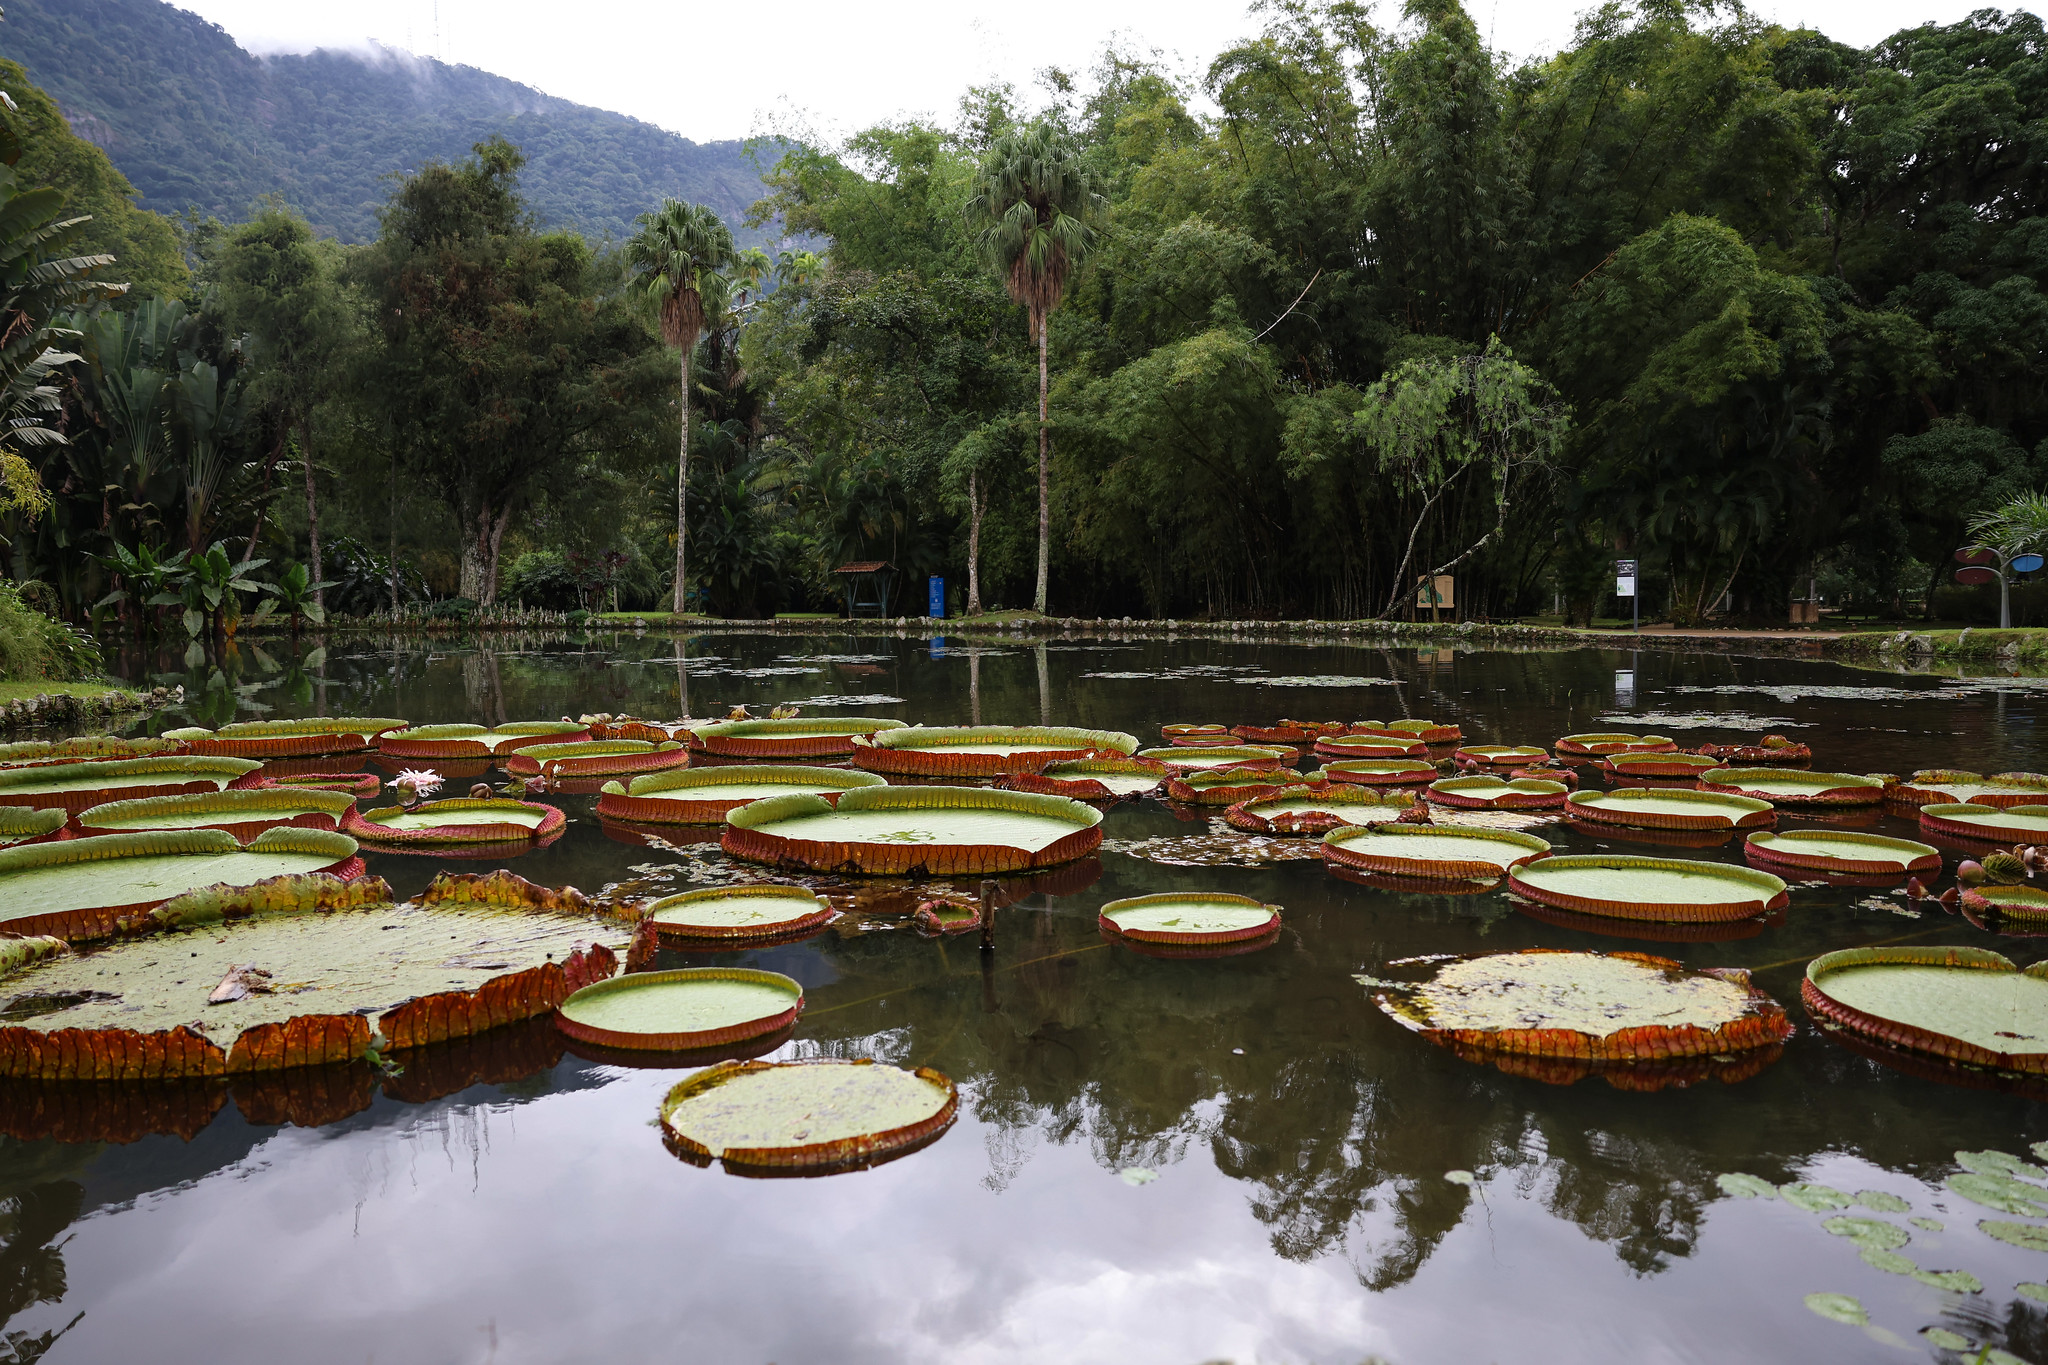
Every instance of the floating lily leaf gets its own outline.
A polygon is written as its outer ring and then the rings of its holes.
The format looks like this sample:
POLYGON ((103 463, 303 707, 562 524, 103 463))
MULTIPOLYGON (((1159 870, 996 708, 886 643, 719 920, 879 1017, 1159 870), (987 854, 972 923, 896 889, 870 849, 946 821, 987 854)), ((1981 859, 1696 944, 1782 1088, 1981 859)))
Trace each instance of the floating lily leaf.
POLYGON ((1323 838, 1323 854, 1330 862, 1377 872, 1436 878, 1494 878, 1507 868, 1546 854, 1551 846, 1546 840, 1520 832, 1410 825, 1380 824, 1334 830, 1323 838))
POLYGON ((1138 1167, 1129 1167, 1119 1170, 1118 1175, 1123 1182, 1134 1187, 1140 1187, 1158 1180, 1158 1173, 1148 1168, 1138 1167))
POLYGON ((1823 1021, 1892 1046, 1933 1055, 1944 1061, 2025 1073, 2048 1071, 2048 975, 2040 966, 2023 972, 2001 954, 1970 947, 1874 947, 1830 952, 1809 963, 1803 995, 1813 1013, 1823 1021))
MULTIPOLYGON (((1954 1159, 1966 1170, 1978 1174, 2002 1176, 2016 1180, 2048 1181, 2048 1170, 2024 1161, 2013 1155, 1997 1150, 1957 1151, 1954 1159)), ((2044 1197, 2048 1197, 2048 1188, 2037 1192, 2044 1197)))
POLYGON ((1779 1194, 1788 1202, 1809 1212, 1818 1212, 1848 1208, 1851 1204, 1851 1199, 1846 1193, 1824 1184, 1797 1182, 1780 1187, 1779 1194))
POLYGON ((854 741, 851 750, 855 766, 869 771, 919 776, 960 776, 993 777, 1015 772, 1036 771, 1053 762, 1094 757, 1129 757, 1140 748, 1136 738, 1126 733, 1067 727, 905 727, 894 725, 854 741))
POLYGON ((1848 831, 1818 831, 1802 830, 1783 833, 1760 831, 1747 836, 1746 851, 1751 860, 1771 866, 1850 874, 1883 874, 1938 871, 1943 861, 1935 847, 1914 841, 1848 831))
POLYGON ((538 744, 513 750, 502 760, 505 771, 516 776, 527 777, 538 775, 569 779, 601 777, 670 770, 688 766, 689 751, 675 741, 607 740, 582 742, 538 744))
POLYGON ((722 1157, 729 1169, 821 1169, 868 1164, 933 1140, 953 1122, 957 1109, 956 1089, 947 1077, 927 1067, 910 1071, 872 1063, 819 1060, 793 1063, 740 1062, 713 1067, 678 1084, 661 1103, 661 1120, 667 1142, 676 1153, 699 1163, 722 1157))
POLYGON ((1988 1219, 1979 1221, 1978 1228, 1993 1238, 2021 1248, 2048 1252, 2048 1228, 2041 1225, 1988 1219))
POLYGON ((2041 1141, 2031 1145, 2030 1150, 2039 1158, 2044 1161, 2048 1161, 2048 1141, 2041 1141))
POLYGON ((1723 1173, 1716 1177, 1717 1184, 1723 1192, 1733 1197, 1744 1198, 1768 1198, 1777 1195, 1777 1186, 1759 1177, 1745 1173, 1723 1173))
POLYGON ((1911 1206, 1906 1200, 1884 1191, 1866 1190, 1857 1192, 1853 1197, 1856 1204, 1878 1212, 1901 1213, 1910 1213, 1911 1206))
POLYGON ((1836 1293, 1820 1292, 1807 1294, 1803 1300, 1809 1310, 1827 1319, 1848 1325, 1867 1326, 1869 1321, 1867 1313, 1858 1299, 1851 1295, 1836 1293))
POLYGON ((88 834, 98 834, 181 829, 225 829, 243 839, 253 838, 266 829, 288 824, 308 828, 335 829, 342 816, 354 809, 354 797, 345 793, 282 786, 114 801, 89 808, 78 816, 78 828, 88 834))
POLYGON ((1191 945, 1245 941, 1270 934, 1280 926, 1279 908, 1248 897, 1212 892, 1178 892, 1109 901, 1099 912, 1099 924, 1104 933, 1141 942, 1191 945))
POLYGON ((1444 1179, 1451 1183, 1470 1187, 1476 1184, 1474 1173, 1466 1170, 1452 1170, 1445 1172, 1444 1179))
POLYGON ((1095 850, 1101 842, 1101 811, 1071 799, 1026 793, 951 786, 912 787, 884 786, 847 791, 834 806, 815 795, 788 795, 751 803, 731 812, 723 838, 724 849, 740 857, 777 866, 896 875, 956 875, 1019 871, 1070 862, 1095 850))
POLYGON ((1917 1281, 1948 1292, 1974 1294, 1981 1293, 1983 1289, 1982 1281, 1975 1275, 1963 1270, 1951 1270, 1941 1272, 1919 1271, 1911 1276, 1917 1281))
POLYGON ((1509 871, 1510 888, 1530 899, 1564 909, 1619 918, 1687 922, 1721 922, 1753 918, 1784 905, 1789 897, 1784 882, 1774 875, 1749 868, 1687 860, 1613 855, 1570 855, 1543 859, 1509 871))
POLYGON ((2033 1282, 2022 1282, 2015 1285, 2015 1292, 2021 1296, 2039 1302, 2048 1303, 2048 1284, 2033 1282))
POLYGON ((1972 1360, 1969 1365, 2030 1365, 2030 1363, 2011 1353, 1998 1348, 1987 1348, 1981 1356, 1972 1360))
POLYGON ((1887 1273, 1909 1275, 1917 1273, 1919 1268, 1916 1262, 1891 1250, 1864 1245, 1859 1251, 1860 1258, 1867 1264, 1887 1273))
POLYGON ((1908 1243, 1911 1235, 1894 1224, 1878 1219, 1849 1216, 1836 1216, 1824 1221, 1823 1226, 1830 1234, 1846 1238, 1860 1246, 1882 1250, 1893 1250, 1908 1243))
POLYGON ((572 721, 516 722, 494 728, 471 724, 441 724, 386 731, 377 737, 378 751, 391 759, 487 757, 543 743, 560 743, 591 738, 588 726, 572 721))
POLYGON ((1926 1217, 1914 1217, 1908 1219, 1909 1224, 1923 1231, 1940 1232, 1944 1230, 1944 1225, 1941 1221, 1926 1217))
POLYGON ((885 785, 887 780, 878 775, 831 767, 731 765, 719 767, 687 769, 634 776, 629 785, 608 783, 597 804, 599 816, 650 823, 721 823, 731 810, 753 801, 786 794, 815 794, 831 798, 854 788, 885 785))
POLYGON ((1854 774, 1772 768, 1730 768, 1703 775, 1700 790, 1731 793, 1762 799, 1781 806, 1844 806, 1881 804, 1885 796, 1884 779, 1854 774))
POLYGON ((647 907, 644 916, 662 938, 725 944, 784 937, 821 927, 836 915, 829 901, 805 888, 774 885, 749 885, 704 889, 666 897, 647 907))
POLYGON ((1968 1350, 1973 1344, 1971 1339, 1955 1332, 1939 1327, 1927 1327, 1920 1334, 1928 1343, 1936 1348, 1957 1351, 1968 1350))
POLYGON ((217 792, 248 780, 261 765, 253 759, 182 755, 90 762, 66 763, 49 766, 0 769, 0 804, 63 809, 71 813, 119 799, 217 792))
POLYGON ((775 1033, 792 1024, 803 1008, 801 984, 782 974, 739 968, 694 968, 671 971, 635 973, 585 986, 557 1006, 557 1026, 570 1037, 593 1045, 645 1051, 679 1051, 716 1046, 775 1033))
POLYGON ((2016 841, 2037 842, 2048 838, 2048 803, 1999 808, 1975 804, 1946 804, 1921 806, 1919 812, 1921 830, 1981 841, 2016 841))
POLYGON ((1383 800, 1380 794, 1362 787, 1335 785, 1322 787, 1290 786, 1234 804, 1226 813, 1226 822, 1235 828, 1258 833, 1322 834, 1333 828, 1381 823, 1398 819, 1412 804, 1401 794, 1383 800))
POLYGON ((1771 802, 1744 795, 1702 791, 1631 787, 1608 791, 1586 791, 1571 793, 1564 806, 1570 816, 1594 822, 1650 829, 1733 829, 1769 824, 1774 818, 1771 802))
POLYGON ((1954 1192, 1973 1202, 2000 1212, 2031 1217, 2048 1217, 2048 1208, 2028 1198, 2028 1194, 2048 1198, 2048 1193, 2028 1185, 2001 1177, 1969 1173, 1950 1176, 1945 1184, 1954 1192))
POLYGON ((692 726, 693 746, 714 754, 747 758, 796 758, 846 755, 855 752, 855 739, 906 728, 905 722, 878 718, 819 717, 811 718, 745 720, 692 726))

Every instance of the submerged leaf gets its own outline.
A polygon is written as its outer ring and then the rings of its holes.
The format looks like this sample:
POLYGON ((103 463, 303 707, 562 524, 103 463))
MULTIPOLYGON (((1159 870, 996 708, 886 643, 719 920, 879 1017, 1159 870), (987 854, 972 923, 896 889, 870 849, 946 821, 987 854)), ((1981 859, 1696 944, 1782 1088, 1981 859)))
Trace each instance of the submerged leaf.
MULTIPOLYGON (((1967 1171, 1984 1175, 2001 1176, 2016 1180, 2048 1180, 2048 1170, 2024 1161, 2013 1155, 1997 1150, 1957 1151, 1954 1159, 1967 1171)), ((2039 1192, 2048 1197, 2048 1188, 2039 1192)))
POLYGON ((1925 1217, 1914 1217, 1907 1220, 1911 1225, 1922 1230, 1932 1232, 1939 1232, 1944 1230, 1944 1224, 1938 1220, 1925 1217))
POLYGON ((1749 1199, 1774 1197, 1777 1193, 1777 1187, 1769 1181, 1747 1173, 1723 1173, 1716 1177, 1717 1185, 1728 1196, 1749 1199))
POLYGON ((1847 1208, 1852 1203, 1848 1195, 1832 1187, 1816 1183, 1796 1182, 1780 1187, 1779 1193, 1786 1201, 1809 1212, 1817 1212, 1847 1208))
POLYGON ((2027 1198, 2029 1194, 2048 1199, 2048 1191, 1997 1176, 1962 1172, 1947 1179, 1947 1187, 1964 1198, 2000 1212, 2036 1217, 2048 1216, 2048 1207, 2027 1198))
POLYGON ((1961 1269, 1940 1272, 1920 1271, 1911 1276, 1917 1281, 1945 1291, 1972 1294, 1981 1293, 1983 1289, 1982 1281, 1972 1273, 1961 1269))
POLYGON ((1893 1250, 1864 1246, 1859 1252, 1860 1258, 1866 1263, 1886 1273, 1913 1275, 1920 1271, 1917 1263, 1893 1250))
POLYGON ((1970 1338, 1940 1327, 1927 1327, 1919 1334, 1931 1345, 1940 1349, 1961 1351, 1967 1349, 1973 1344, 1970 1338))
POLYGON ((1809 1310, 1827 1319, 1848 1325, 1867 1326, 1869 1320, 1863 1305, 1852 1295, 1828 1292, 1808 1293, 1803 1300, 1809 1310))
POLYGON ((1892 1250, 1907 1244, 1911 1235, 1890 1222, 1878 1219, 1849 1216, 1835 1216, 1824 1221, 1823 1227, 1830 1234, 1847 1238, 1860 1246, 1882 1250, 1892 1250))
POLYGON ((1866 1190, 1857 1192, 1853 1197, 1855 1203, 1873 1211, 1893 1213, 1908 1213, 1912 1205, 1900 1197, 1883 1191, 1866 1190))
POLYGON ((1993 1238, 2024 1249, 2048 1251, 2048 1228, 2040 1225, 1987 1219, 1978 1221, 1979 1229, 1993 1238))
POLYGON ((2021 1282, 2015 1285, 2015 1293, 2023 1297, 2039 1302, 2048 1303, 2048 1284, 2033 1282, 2021 1282))

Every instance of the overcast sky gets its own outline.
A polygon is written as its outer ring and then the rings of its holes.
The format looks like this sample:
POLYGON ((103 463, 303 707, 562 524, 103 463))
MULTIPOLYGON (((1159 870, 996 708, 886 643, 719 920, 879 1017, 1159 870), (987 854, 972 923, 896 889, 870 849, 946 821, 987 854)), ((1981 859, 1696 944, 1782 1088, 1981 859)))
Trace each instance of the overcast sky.
MULTIPOLYGON (((225 28, 252 52, 295 51, 378 42, 501 74, 560 97, 629 114, 703 141, 783 127, 793 112, 818 133, 839 134, 903 114, 951 115, 963 87, 995 77, 1024 87, 1048 64, 1084 72, 1107 41, 1166 52, 1196 73, 1223 47, 1260 26, 1240 0, 1040 0, 1028 6, 973 0, 781 0, 774 4, 712 6, 682 0, 400 0, 177 0, 225 28)), ((1752 0, 1751 12, 1789 24, 1808 24, 1842 41, 1867 45, 1901 28, 1927 21, 1954 22, 1978 6, 1970 0, 1752 0)), ((1523 56, 1554 50, 1567 42, 1585 0, 1465 0, 1498 49, 1523 56)))

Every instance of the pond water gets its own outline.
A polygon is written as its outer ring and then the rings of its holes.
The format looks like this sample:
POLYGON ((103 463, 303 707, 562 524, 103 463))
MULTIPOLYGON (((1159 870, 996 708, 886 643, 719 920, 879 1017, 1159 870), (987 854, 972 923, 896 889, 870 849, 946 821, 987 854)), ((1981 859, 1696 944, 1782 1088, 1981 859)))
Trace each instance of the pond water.
MULTIPOLYGON (((1944 1188, 1958 1152, 2048 1140, 2048 1106, 2011 1093, 1941 1084, 1880 1065, 1817 1032, 1796 1002, 1804 963, 1821 951, 1879 942, 1980 944, 2030 964, 2048 941, 1995 935, 1887 890, 1796 884, 1783 919, 1728 941, 1663 942, 1537 919, 1498 890, 1454 897, 1394 893, 1340 879, 1312 857, 1231 865, 1282 840, 1223 840, 1220 823, 1147 800, 1110 807, 1103 854, 1001 909, 995 952, 912 930, 913 893, 873 899, 819 938, 756 952, 661 957, 661 966, 746 963, 802 980, 809 1007, 778 1057, 867 1057, 939 1068, 960 1084, 961 1120, 933 1146, 872 1170, 805 1180, 749 1180, 676 1160, 654 1128, 658 1100, 684 1073, 579 1059, 545 1026, 504 1031, 380 1081, 362 1067, 260 1087, 135 1092, 13 1085, 0 1093, 0 1360, 504 1362, 677 1358, 709 1362, 1445 1362, 1963 1359, 1938 1345, 1963 1339, 2048 1365, 2048 1306, 2014 1290, 2048 1278, 2048 1254, 1995 1242, 1975 1225, 1998 1215, 1944 1188), (1780 1057, 1751 1078, 1642 1092, 1590 1078, 1562 1086, 1466 1062, 1393 1024, 1353 978, 1401 957, 1527 948, 1641 949, 1698 966, 1748 966, 1800 1026, 1780 1057), (1244 893, 1285 907, 1280 941, 1241 958, 1164 961, 1104 943, 1095 914, 1108 898, 1181 888, 1244 893), (1871 1267, 1818 1211, 1723 1192, 1729 1172, 1887 1194, 1910 1204, 1911 1260, 1979 1277, 1982 1293, 1954 1293, 1871 1267), (1802 1300, 1821 1291, 1857 1296, 1869 1328, 1823 1319, 1802 1300)), ((775 703, 933 723, 1041 723, 1125 730, 1153 745, 1163 723, 1426 717, 1460 724, 1470 742, 1545 744, 1575 730, 1650 728, 1692 745, 1774 731, 1811 744, 1820 770, 2048 768, 2048 710, 2040 682, 1901 677, 1803 661, 1647 652, 1463 652, 1134 640, 965 647, 884 633, 825 637, 715 636, 683 642, 657 636, 394 648, 334 640, 309 670, 276 645, 215 680, 187 677, 195 716, 355 714, 491 724, 599 710, 661 717, 775 703)), ((591 795, 563 795, 570 829, 551 847, 498 863, 540 883, 648 894, 742 878, 716 845, 601 828, 591 795)), ((1625 851, 1740 862, 1740 844, 1674 849, 1549 827, 1559 852, 1625 851)), ((370 866, 405 894, 425 886, 441 859, 375 855, 370 866)), ((1912 836, 1912 822, 1887 816, 1866 828, 1912 836)))

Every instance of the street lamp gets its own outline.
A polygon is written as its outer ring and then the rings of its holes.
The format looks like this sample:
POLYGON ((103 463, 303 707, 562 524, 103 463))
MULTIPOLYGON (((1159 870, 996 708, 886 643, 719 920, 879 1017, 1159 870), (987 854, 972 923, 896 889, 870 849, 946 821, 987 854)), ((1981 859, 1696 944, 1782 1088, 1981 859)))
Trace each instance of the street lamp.
POLYGON ((2043 568, 2045 562, 2042 554, 2031 551, 2010 554, 1995 548, 1972 546, 1957 550, 1953 558, 1963 566, 1954 573, 1955 582, 1968 585, 1998 583, 2000 591, 2000 629, 2009 629, 2011 625, 2009 596, 2011 575, 2033 573, 2043 568))

